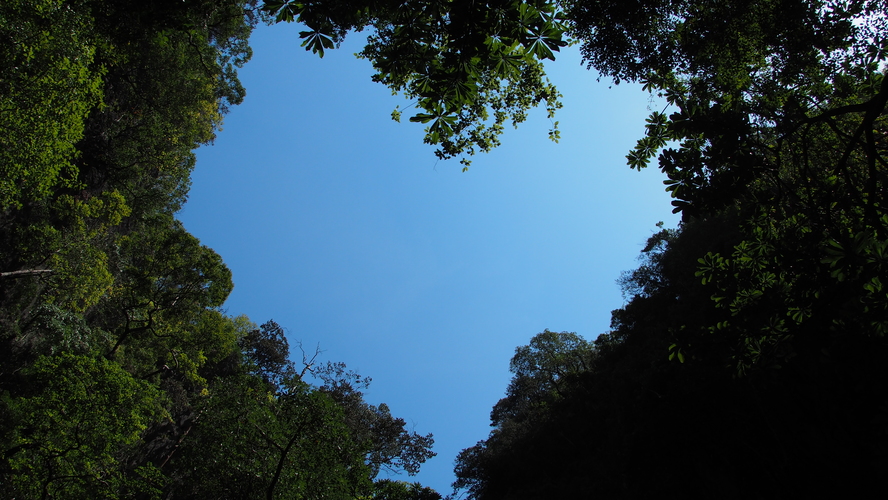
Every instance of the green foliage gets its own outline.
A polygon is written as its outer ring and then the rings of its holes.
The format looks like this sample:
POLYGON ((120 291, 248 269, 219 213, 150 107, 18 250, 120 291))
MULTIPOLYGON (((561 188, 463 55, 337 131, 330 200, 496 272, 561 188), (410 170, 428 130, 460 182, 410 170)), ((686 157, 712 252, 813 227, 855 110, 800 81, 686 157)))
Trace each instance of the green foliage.
POLYGON ((280 387, 297 375, 294 366, 289 358, 290 348, 282 327, 273 321, 266 322, 258 329, 253 329, 237 341, 246 361, 251 365, 251 371, 264 380, 271 387, 280 387))
POLYGON ((169 465, 180 473, 176 495, 200 498, 302 498, 320 496, 327 498, 351 498, 355 491, 366 491, 370 483, 360 450, 350 438, 340 409, 326 396, 297 381, 282 392, 270 392, 260 378, 240 376, 221 380, 211 388, 208 396, 198 405, 193 429, 169 465))
POLYGON ((127 457, 138 443, 142 432, 159 413, 157 390, 149 384, 135 379, 116 364, 103 359, 66 354, 40 357, 25 373, 22 382, 28 386, 27 395, 10 399, 8 411, 16 426, 4 455, 8 461, 7 493, 26 498, 115 498, 138 493, 156 497, 159 484, 151 484, 158 474, 150 466, 127 470, 127 457))
POLYGON ((46 223, 29 227, 28 231, 43 231, 50 245, 40 249, 40 253, 34 256, 45 262, 48 269, 53 271, 51 286, 60 292, 53 300, 70 309, 81 311, 93 306, 109 291, 114 281, 105 249, 114 244, 113 237, 107 233, 131 213, 121 194, 115 190, 106 192, 82 202, 69 195, 61 195, 49 208, 61 218, 55 227, 46 223))
POLYGON ((347 369, 344 363, 328 363, 311 369, 314 376, 322 381, 319 391, 327 395, 343 410, 345 422, 349 429, 353 440, 361 444, 364 453, 365 461, 369 468, 371 478, 375 478, 382 469, 392 473, 407 472, 409 476, 418 473, 422 464, 436 455, 431 449, 434 444, 433 434, 422 435, 406 431, 406 423, 403 419, 392 416, 388 406, 384 403, 377 406, 366 403, 360 390, 368 387, 371 380, 347 369))
POLYGON ((401 481, 395 481, 387 479, 375 481, 372 496, 366 497, 375 500, 441 500, 442 496, 430 488, 424 487, 418 483, 409 483, 401 481))
POLYGON ((12 0, 0 6, 0 115, 0 209, 17 208, 26 202, 45 196, 58 185, 73 187, 77 185, 73 161, 77 154, 76 144, 84 136, 84 122, 89 112, 98 105, 103 94, 102 87, 103 68, 95 62, 96 46, 94 22, 87 12, 60 0, 12 0))
POLYGON ((89 356, 96 356, 102 354, 110 344, 111 338, 106 332, 90 326, 82 315, 70 310, 61 308, 52 304, 44 304, 36 308, 30 323, 22 327, 20 332, 11 345, 9 354, 13 356, 21 355, 29 358, 44 355, 49 356, 66 353, 89 356))
POLYGON ((177 2, 17 0, 0 4, 0 306, 0 480, 7 496, 27 498, 208 497, 440 498, 421 486, 374 479, 382 469, 415 473, 432 454, 433 436, 408 432, 386 405, 370 405, 362 399, 368 380, 333 362, 296 371, 282 327, 270 321, 258 328, 244 318, 227 318, 219 309, 233 286, 223 259, 188 233, 173 217, 186 198, 196 146, 211 142, 227 108, 245 97, 236 70, 251 57, 247 40, 256 21, 302 22, 302 46, 322 57, 353 30, 370 29, 369 41, 360 54, 376 68, 375 80, 408 97, 440 158, 461 157, 496 147, 507 122, 518 125, 532 108, 544 102, 550 118, 561 103, 542 66, 573 38, 581 44, 585 62, 608 78, 638 82, 667 103, 647 119, 644 135, 627 157, 630 168, 642 169, 656 157, 682 226, 650 237, 638 268, 619 278, 628 303, 614 313, 610 331, 590 344, 574 334, 544 331, 515 353, 510 386, 491 414, 493 430, 487 439, 459 454, 456 484, 475 498, 651 498, 678 477, 707 497, 782 498, 823 495, 829 485, 810 485, 809 477, 833 477, 847 489, 871 487, 886 463, 885 359, 888 324, 888 213, 885 202, 888 19, 883 1, 773 0, 709 2, 700 0, 311 2, 234 0, 177 2))
MULTIPOLYGON (((177 496, 216 498, 353 498, 372 494, 372 478, 382 466, 414 473, 431 452, 432 437, 410 435, 384 405, 369 406, 355 390, 338 402, 330 392, 303 382, 291 361, 283 329, 271 321, 258 328, 245 318, 228 318, 219 309, 232 289, 231 274, 219 255, 202 245, 173 218, 186 198, 196 146, 211 142, 227 108, 245 97, 235 71, 252 55, 246 41, 255 23, 264 17, 253 0, 168 2, 6 1, 0 8, 0 117, 3 124, 0 158, 0 467, 4 498, 167 498, 177 496)), ((320 52, 331 45, 321 36, 308 41, 320 52)))
MULTIPOLYGON (((407 2, 395 3, 372 1, 342 4, 335 2, 305 3, 279 0, 264 3, 263 9, 278 22, 300 22, 308 26, 311 31, 301 31, 302 45, 322 57, 325 50, 338 45, 349 31, 369 28, 371 33, 360 57, 370 60, 377 72, 373 79, 404 95, 419 110, 409 121, 427 124, 425 142, 437 146, 436 156, 443 159, 485 152, 497 146, 507 120, 516 126, 525 120, 530 109, 544 102, 550 118, 560 106, 559 93, 546 78, 541 61, 555 59, 555 53, 566 45, 564 16, 554 2, 505 1, 492 6, 471 2, 407 2)), ((549 136, 556 141, 559 137, 556 121, 549 136)), ((392 115, 397 120, 401 113, 397 111, 392 115)))
MULTIPOLYGON (((738 376, 760 368, 784 366, 804 343, 831 345, 850 335, 884 335, 881 256, 885 230, 881 200, 886 162, 883 135, 888 86, 879 65, 885 61, 886 14, 882 3, 782 0, 764 0, 747 4, 726 1, 714 6, 692 0, 674 2, 577 2, 569 11, 572 35, 579 39, 587 62, 610 77, 640 81, 645 89, 666 100, 667 109, 650 114, 644 136, 627 157, 631 168, 642 168, 657 156, 675 212, 682 212, 685 223, 702 219, 726 219, 739 226, 731 246, 699 251, 696 275, 712 300, 704 321, 689 320, 672 328, 669 357, 682 362, 723 342, 731 346, 730 362, 738 376), (854 258, 842 258, 842 249, 854 247, 854 258)), ((657 278, 643 265, 628 280, 641 279, 656 288, 657 278)), ((630 293, 649 294, 643 285, 630 293)))
POLYGON ((595 356, 591 345, 575 333, 564 332, 558 333, 547 330, 533 337, 528 345, 516 348, 515 354, 510 363, 510 370, 514 375, 508 387, 506 396, 495 405, 491 414, 492 425, 503 427, 518 424, 535 417, 537 413, 546 411, 548 406, 562 397, 564 387, 570 379, 590 369, 593 365, 595 356))
MULTIPOLYGON (((568 393, 570 386, 595 366, 596 354, 592 345, 574 333, 545 331, 533 337, 528 345, 517 348, 510 364, 510 371, 514 374, 505 397, 496 404, 491 413, 492 430, 488 439, 462 451, 456 459, 454 489, 467 489, 470 498, 491 498, 514 495, 519 488, 513 488, 506 483, 516 478, 507 469, 514 466, 513 458, 527 459, 527 452, 538 453, 539 449, 525 450, 523 442, 527 436, 537 433, 550 417, 551 413, 568 393)), ((521 471, 535 466, 529 462, 520 466, 521 471)))
POLYGON ((884 3, 781 0, 715 3, 683 0, 574 2, 567 11, 571 35, 580 41, 586 62, 609 77, 640 82, 667 105, 650 115, 643 137, 627 157, 631 168, 642 169, 656 157, 683 223, 679 231, 662 231, 649 240, 639 268, 620 277, 627 304, 613 314, 612 330, 595 341, 593 368, 564 385, 561 397, 548 400, 544 411, 519 409, 530 424, 514 425, 516 417, 493 417, 497 429, 484 441, 463 451, 456 461, 457 487, 467 489, 469 498, 651 498, 680 476, 700 497, 771 498, 841 494, 874 488, 885 456, 884 420, 886 303, 884 259, 888 226, 883 204, 886 162, 885 119, 888 85, 884 70, 887 26, 884 3), (811 476, 831 478, 811 486, 811 476), (842 431, 853 421, 856 433, 842 431))
POLYGON ((257 329, 248 330, 240 339, 239 366, 210 380, 209 389, 194 401, 194 407, 187 417, 187 441, 182 434, 182 445, 172 449, 163 461, 178 476, 172 490, 177 495, 200 498, 242 498, 253 497, 280 498, 348 498, 363 497, 372 493, 372 480, 383 467, 395 472, 404 471, 414 475, 422 462, 435 454, 430 451, 432 437, 407 433, 404 420, 393 418, 384 404, 378 407, 367 404, 355 386, 366 387, 369 380, 347 371, 342 363, 330 363, 314 369, 315 356, 307 361, 303 374, 312 369, 325 384, 317 388, 301 380, 288 356, 287 342, 279 325, 269 321, 257 329))

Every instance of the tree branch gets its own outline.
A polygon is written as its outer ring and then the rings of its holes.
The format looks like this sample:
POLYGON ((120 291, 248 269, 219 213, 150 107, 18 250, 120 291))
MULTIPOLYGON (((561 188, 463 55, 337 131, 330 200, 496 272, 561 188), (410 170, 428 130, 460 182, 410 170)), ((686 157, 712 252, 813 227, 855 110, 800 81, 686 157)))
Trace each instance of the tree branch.
POLYGON ((4 272, 0 272, 0 278, 10 278, 12 279, 30 276, 43 275, 53 274, 56 272, 51 269, 26 269, 28 270, 23 270, 4 272))
POLYGON ((282 471, 285 460, 287 455, 301 433, 305 425, 300 425, 298 429, 294 433, 285 447, 282 451, 281 456, 278 462, 275 473, 269 486, 266 493, 266 500, 273 500, 273 493, 282 471))

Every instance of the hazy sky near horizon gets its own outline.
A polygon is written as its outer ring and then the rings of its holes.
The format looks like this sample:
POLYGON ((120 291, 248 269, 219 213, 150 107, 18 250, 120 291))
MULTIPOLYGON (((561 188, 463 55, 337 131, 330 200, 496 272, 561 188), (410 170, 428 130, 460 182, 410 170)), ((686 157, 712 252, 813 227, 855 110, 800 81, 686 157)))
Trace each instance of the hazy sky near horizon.
POLYGON ((247 314, 257 324, 273 319, 286 329, 295 361, 299 361, 298 341, 311 353, 319 345, 324 360, 341 361, 374 381, 364 396, 372 404, 385 403, 416 432, 435 434, 437 456, 415 477, 397 477, 431 486, 444 495, 450 492, 456 453, 488 436, 490 407, 503 396, 510 377, 508 365, 515 348, 545 329, 576 332, 591 340, 608 329, 611 311, 624 303, 616 281, 621 271, 636 267, 638 253, 661 220, 670 228, 677 225, 657 166, 638 173, 626 167, 625 155, 642 135, 654 102, 637 86, 613 86, 582 67, 575 48, 563 53, 547 72, 564 96, 564 108, 557 113, 562 139, 557 145, 546 137, 551 123, 539 109, 517 130, 507 129, 502 146, 490 154, 476 156, 468 173, 456 160, 437 162, 432 147, 422 144, 422 125, 390 120, 390 111, 409 102, 370 80, 371 65, 352 56, 361 47, 360 33, 321 59, 299 47, 297 25, 260 26, 251 39, 255 57, 239 73, 248 93, 244 103, 231 109, 214 145, 200 148, 189 200, 179 217, 188 230, 220 254, 232 271, 235 287, 225 306, 229 315, 247 314))

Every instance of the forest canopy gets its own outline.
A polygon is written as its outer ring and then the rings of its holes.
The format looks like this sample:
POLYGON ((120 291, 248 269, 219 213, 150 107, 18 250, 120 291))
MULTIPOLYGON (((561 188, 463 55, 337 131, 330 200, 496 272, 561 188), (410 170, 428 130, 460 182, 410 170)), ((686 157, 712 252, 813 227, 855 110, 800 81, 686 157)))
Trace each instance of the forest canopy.
POLYGON ((231 317, 220 308, 233 288, 232 277, 221 256, 195 239, 174 216, 186 200, 197 146, 211 143, 225 113, 245 97, 236 71, 250 59, 249 34, 265 17, 256 1, 214 0, 181 2, 18 0, 0 4, 0 221, 0 498, 441 498, 427 487, 377 478, 382 471, 413 474, 432 456, 433 436, 415 433, 384 404, 369 404, 362 393, 371 380, 312 354, 305 364, 293 363, 285 329, 271 320, 258 327, 245 317, 231 317))
POLYGON ((250 59, 249 35, 259 23, 301 22, 303 48, 321 56, 358 30, 370 33, 360 56, 374 64, 375 80, 414 102, 409 121, 422 125, 439 158, 461 158, 496 147, 507 123, 519 124, 539 104, 553 117, 561 103, 543 65, 571 43, 579 44, 584 63, 604 79, 637 83, 667 103, 645 123, 645 133, 626 157, 629 168, 644 169, 655 159, 682 225, 656 233, 647 243, 638 268, 620 277, 628 303, 613 313, 611 329, 592 343, 573 333, 544 331, 516 350, 507 395, 493 407, 491 435, 457 457, 455 487, 472 498, 608 497, 649 499, 678 481, 706 497, 792 498, 875 488, 888 460, 888 381, 885 334, 888 329, 887 81, 888 7, 879 0, 686 0, 306 1, 208 0, 180 1, 13 0, 0 4, 0 308, 0 483, 7 498, 440 498, 422 485, 376 479, 383 469, 414 473, 432 455, 433 436, 410 432, 385 404, 369 405, 362 396, 369 380, 336 363, 293 363, 284 328, 270 320, 260 326, 220 310, 234 283, 222 257, 195 238, 174 218, 187 198, 195 148, 212 141, 225 113, 246 96, 236 72, 250 59))

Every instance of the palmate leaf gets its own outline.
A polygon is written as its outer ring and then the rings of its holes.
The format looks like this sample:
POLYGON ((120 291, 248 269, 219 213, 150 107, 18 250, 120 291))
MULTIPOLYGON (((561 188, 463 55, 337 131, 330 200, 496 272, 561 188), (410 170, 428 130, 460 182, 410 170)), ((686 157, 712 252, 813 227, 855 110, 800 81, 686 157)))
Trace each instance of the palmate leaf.
POLYGON ((421 113, 410 117, 409 121, 416 123, 427 123, 432 120, 437 116, 429 114, 421 113))
POLYGON ((302 47, 306 47, 306 50, 310 50, 314 53, 316 53, 323 59, 325 49, 332 49, 336 46, 332 38, 332 37, 319 31, 300 31, 300 38, 305 39, 301 45, 302 47))
POLYGON ((525 57, 519 54, 512 53, 510 54, 503 54, 501 57, 497 58, 494 67, 494 72, 509 77, 513 77, 519 74, 523 63, 525 59, 525 57))
MULTIPOLYGON (((439 123, 426 139, 437 137, 441 156, 447 158, 487 150, 497 145, 494 138, 501 133, 501 122, 488 127, 485 121, 490 111, 502 108, 516 124, 525 120, 527 110, 545 101, 549 115, 559 106, 557 91, 546 79, 539 61, 555 58, 555 53, 568 44, 562 38, 564 17, 548 2, 500 1, 492 11, 478 5, 456 8, 456 2, 432 3, 345 3, 307 2, 303 0, 273 0, 263 10, 281 22, 293 19, 308 26, 307 31, 300 33, 302 46, 322 56, 327 49, 335 48, 348 31, 369 28, 376 30, 359 56, 371 61, 377 72, 373 79, 411 98, 420 99, 419 112, 409 121, 431 125, 444 115, 457 117, 439 123), (432 110, 421 101, 436 101, 446 110, 443 114, 432 110), (479 19, 453 20, 461 14, 480 15, 479 19), (450 26, 450 22, 460 24, 465 22, 465 27, 450 26)), ((552 129, 550 138, 557 139, 557 129, 552 129)))
POLYGON ((463 81, 457 80, 446 96, 447 100, 447 107, 450 109, 458 109, 465 105, 471 104, 475 99, 477 95, 477 84, 473 81, 463 81))
POLYGON ((447 114, 439 102, 434 101, 430 99, 426 99, 419 103, 419 106, 423 108, 428 113, 420 113, 411 117, 408 121, 416 123, 427 123, 433 120, 443 117, 447 114))
POLYGON ((548 59, 554 60, 554 52, 559 52, 561 47, 564 47, 568 45, 562 38, 562 31, 554 27, 548 23, 539 39, 539 41, 548 49, 547 54, 548 59))
POLYGON ((303 5, 295 3, 290 0, 268 0, 263 3, 262 10, 275 16, 275 22, 293 22, 299 15, 303 9, 303 5))
POLYGON ((409 119, 413 123, 428 123, 434 121, 427 130, 425 141, 430 144, 436 144, 453 136, 453 127, 457 122, 457 116, 448 110, 448 108, 457 108, 460 106, 453 106, 449 102, 445 108, 440 101, 429 99, 425 99, 418 104, 427 112, 415 115, 409 119))
POLYGON ((567 42, 562 39, 562 31, 550 23, 546 23, 542 28, 529 28, 529 36, 525 39, 526 51, 540 59, 544 59, 555 60, 554 52, 559 52, 561 47, 567 46, 567 42), (531 44, 527 45, 528 41, 531 44))
POLYGON ((533 6, 526 3, 520 3, 518 10, 520 22, 523 26, 530 26, 540 19, 541 13, 533 6))
MULTIPOLYGON (((568 45, 563 41, 562 36, 564 29, 555 19, 561 14, 549 14, 539 11, 534 7, 523 3, 519 8, 520 24, 526 32, 521 35, 527 53, 533 55, 539 59, 555 60, 554 52, 560 51, 560 47, 568 45)), ((550 8, 546 11, 550 12, 554 9, 550 8)))
POLYGON ((540 59, 544 59, 555 60, 554 54, 553 52, 544 41, 542 38, 537 38, 539 39, 534 40, 528 48, 528 52, 533 54, 540 59))
POLYGON ((428 130, 427 139, 433 144, 439 143, 443 139, 449 137, 453 134, 453 126, 456 122, 456 116, 439 116, 434 122, 428 130))
POLYGON ((434 84, 435 82, 430 74, 426 73, 416 76, 412 86, 412 92, 419 96, 430 97, 434 94, 434 84))

